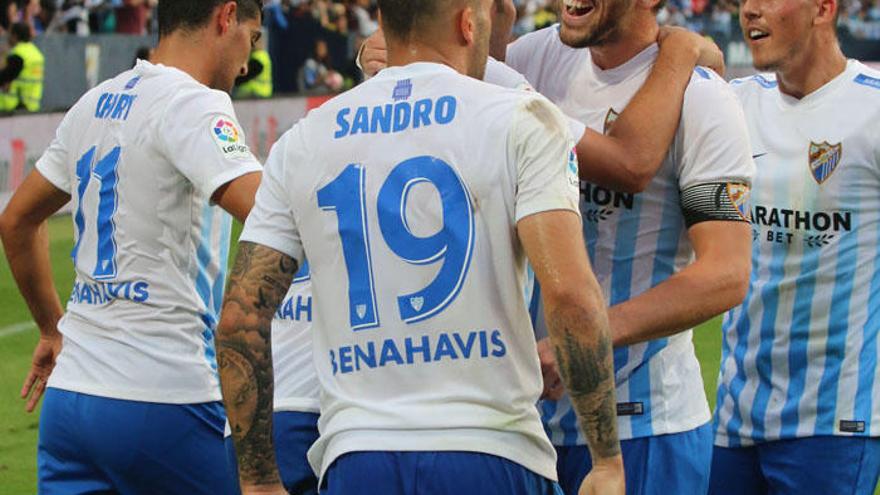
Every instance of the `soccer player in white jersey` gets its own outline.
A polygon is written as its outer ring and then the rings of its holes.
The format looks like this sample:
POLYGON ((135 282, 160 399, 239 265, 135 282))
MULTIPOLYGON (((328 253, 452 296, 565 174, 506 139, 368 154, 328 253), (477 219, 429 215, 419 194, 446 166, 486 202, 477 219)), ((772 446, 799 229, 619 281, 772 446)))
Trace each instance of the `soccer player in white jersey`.
POLYGON ((752 194, 753 249, 751 278, 746 302, 726 315, 716 414, 715 449, 710 493, 721 495, 804 494, 873 494, 880 470, 880 382, 877 378, 878 334, 880 326, 880 149, 878 127, 880 120, 880 73, 842 55, 836 35, 838 0, 744 0, 740 5, 740 21, 757 70, 775 72, 734 81, 732 88, 741 100, 750 130, 757 171, 752 194))
POLYGON ((308 455, 330 494, 463 493, 509 494, 554 493, 555 457, 534 405, 541 391, 540 368, 522 293, 527 254, 543 284, 549 328, 597 464, 582 486, 583 493, 623 494, 623 473, 616 431, 610 342, 600 293, 588 265, 577 214, 577 167, 565 118, 547 100, 533 93, 499 88, 466 76, 481 77, 486 63, 491 0, 443 0, 424 2, 381 0, 383 28, 390 39, 389 70, 327 103, 291 129, 272 150, 254 209, 246 225, 218 331, 221 378, 245 492, 281 493, 271 444, 272 372, 269 324, 298 264, 308 258, 316 307, 314 333, 315 363, 322 389, 321 437, 308 455))
MULTIPOLYGON (((692 327, 742 302, 748 281, 751 236, 746 202, 753 171, 747 128, 735 97, 722 79, 704 68, 697 68, 685 93, 678 130, 657 176, 639 194, 625 194, 586 181, 581 184, 581 206, 589 255, 608 302, 614 344, 618 400, 617 409, 629 494, 698 494, 707 492, 712 448, 711 418, 692 341, 692 327)), ((521 37, 509 47, 506 63, 525 75, 534 88, 558 104, 568 116, 579 119, 598 132, 607 132, 642 85, 657 57, 656 0, 590 0, 562 3, 562 24, 521 37)), ((590 457, 575 426, 568 399, 541 403, 545 424, 559 455, 559 477, 565 493, 575 494, 590 457)))
POLYGON ((160 40, 153 59, 103 83, 82 97, 65 117, 54 140, 0 218, 0 229, 12 271, 42 333, 22 395, 30 395, 27 409, 32 410, 45 389, 38 448, 39 493, 215 494, 236 493, 235 478, 227 468, 223 440, 224 417, 216 368, 214 336, 224 283, 232 218, 224 210, 243 220, 252 207, 262 168, 249 151, 228 95, 236 76, 245 70, 251 46, 260 34, 261 5, 259 0, 164 0, 158 6, 160 40), (64 313, 52 282, 44 220, 72 199, 76 282, 64 313))

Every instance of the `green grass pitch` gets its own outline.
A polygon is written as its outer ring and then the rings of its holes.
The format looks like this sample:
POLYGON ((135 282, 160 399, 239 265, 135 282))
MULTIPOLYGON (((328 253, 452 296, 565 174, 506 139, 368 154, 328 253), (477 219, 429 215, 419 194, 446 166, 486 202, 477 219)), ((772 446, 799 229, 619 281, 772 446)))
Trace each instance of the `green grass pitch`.
MULTIPOLYGON (((33 328, 15 333, 13 326, 30 320, 30 316, 23 300, 18 292, 5 259, 0 262, 0 493, 7 495, 31 494, 36 492, 36 447, 38 427, 38 415, 24 413, 24 403, 18 397, 21 385, 28 368, 33 347, 38 339, 38 332, 33 328)), ((73 271, 69 256, 72 248, 73 229, 69 216, 50 219, 49 228, 51 256, 54 278, 62 301, 66 301, 73 283, 73 271)), ((702 367, 703 378, 710 404, 714 405, 717 374, 720 358, 720 320, 714 320, 705 324, 695 331, 695 345, 702 367)), ((239 229, 233 233, 237 237, 239 229)))

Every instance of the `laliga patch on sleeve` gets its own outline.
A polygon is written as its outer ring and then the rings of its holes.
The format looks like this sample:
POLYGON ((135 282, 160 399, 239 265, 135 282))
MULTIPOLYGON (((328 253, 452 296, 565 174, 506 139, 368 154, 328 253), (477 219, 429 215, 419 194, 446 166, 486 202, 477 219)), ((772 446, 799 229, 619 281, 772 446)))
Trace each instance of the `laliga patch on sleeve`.
POLYGON ((237 125, 231 118, 225 116, 221 116, 212 120, 211 134, 214 141, 218 146, 225 157, 230 159, 243 158, 249 158, 251 155, 249 149, 244 143, 243 136, 237 125))

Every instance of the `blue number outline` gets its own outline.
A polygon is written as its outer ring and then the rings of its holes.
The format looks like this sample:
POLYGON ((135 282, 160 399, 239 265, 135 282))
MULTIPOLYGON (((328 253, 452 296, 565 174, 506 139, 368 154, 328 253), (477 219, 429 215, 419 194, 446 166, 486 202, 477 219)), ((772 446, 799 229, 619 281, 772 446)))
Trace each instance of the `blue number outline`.
POLYGON ((96 150, 96 146, 92 146, 77 162, 76 167, 76 173, 78 181, 77 192, 77 208, 74 217, 74 221, 77 232, 77 239, 71 253, 75 265, 76 263, 80 246, 85 230, 85 221, 82 204, 85 192, 89 184, 91 177, 91 165, 94 159, 94 155, 96 150))
MULTIPOLYGON (((357 181, 356 188, 358 192, 357 207, 360 223, 360 230, 358 240, 363 243, 367 272, 367 287, 369 294, 369 301, 364 301, 372 305, 364 309, 364 317, 356 320, 357 310, 351 296, 353 291, 350 265, 354 262, 350 246, 352 241, 341 234, 339 229, 346 267, 349 275, 349 298, 350 324, 353 331, 359 331, 377 327, 381 325, 376 297, 369 231, 369 225, 366 204, 365 179, 365 170, 362 164, 351 163, 331 181, 317 192, 318 200, 318 205, 322 210, 336 212, 338 222, 340 222, 340 213, 351 213, 346 207, 350 196, 342 196, 346 203, 341 203, 334 193, 335 189, 347 181, 352 169, 356 172, 357 181), (365 320, 370 314, 372 318, 365 320)), ((343 192, 350 195, 349 190, 343 192)))
POLYGON ((86 231, 86 224, 83 211, 83 202, 85 194, 93 176, 100 182, 96 225, 97 237, 97 246, 96 263, 92 275, 96 280, 114 279, 117 275, 116 255, 117 251, 115 215, 118 209, 118 176, 117 169, 121 153, 121 147, 116 146, 106 155, 95 163, 97 146, 91 146, 76 163, 77 189, 77 208, 73 218, 77 234, 77 239, 71 254, 75 264, 77 263, 81 243, 86 231), (109 267, 109 270, 102 268, 102 260, 104 265, 109 267))
POLYGON ((94 176, 100 180, 101 186, 99 196, 97 222, 97 229, 98 235, 96 265, 92 276, 97 280, 114 279, 117 275, 117 264, 116 260, 117 246, 115 236, 116 232, 115 215, 118 209, 118 176, 117 169, 121 153, 121 147, 117 146, 95 164, 93 172, 94 176), (109 271, 105 267, 109 266, 109 271))
MULTIPOLYGON (((407 173, 405 169, 425 165, 442 165, 454 178, 464 198, 465 209, 468 219, 465 255, 454 286, 439 303, 423 312, 419 309, 413 314, 407 317, 407 307, 413 308, 410 300, 432 286, 438 279, 442 270, 431 284, 416 292, 398 297, 398 309, 401 319, 408 324, 416 323, 432 317, 441 312, 453 302, 460 292, 469 270, 475 239, 475 221, 472 205, 472 197, 469 190, 455 169, 446 162, 438 158, 430 156, 418 156, 400 162, 391 172, 380 190, 377 202, 381 205, 386 187, 393 187, 392 178, 396 173, 407 173)), ((444 192, 436 182, 422 174, 412 177, 405 182, 397 199, 400 222, 410 235, 414 237, 407 220, 405 211, 409 193, 414 185, 425 182, 431 184, 440 194, 444 218, 446 214, 446 203, 443 198, 444 192)), ((408 263, 415 265, 423 265, 433 263, 448 253, 448 243, 429 257, 418 259, 411 259, 403 255, 391 245, 389 233, 396 232, 382 217, 383 208, 379 206, 380 229, 388 247, 399 257, 408 263)), ((448 225, 444 219, 444 230, 448 230, 448 225)), ((419 238, 426 240, 431 238, 419 238)))

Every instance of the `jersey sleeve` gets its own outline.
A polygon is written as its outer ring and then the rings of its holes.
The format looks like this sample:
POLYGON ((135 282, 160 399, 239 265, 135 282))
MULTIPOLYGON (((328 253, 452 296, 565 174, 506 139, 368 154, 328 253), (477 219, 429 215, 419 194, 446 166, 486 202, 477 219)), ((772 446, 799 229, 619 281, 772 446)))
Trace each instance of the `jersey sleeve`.
POLYGON ((678 174, 680 190, 684 191, 694 186, 710 183, 736 183, 750 186, 755 173, 754 165, 751 155, 751 147, 746 120, 738 100, 725 82, 710 74, 711 79, 693 82, 685 94, 679 140, 680 154, 678 174))
POLYGON ((268 247, 292 257, 301 265, 304 259, 304 251, 298 227, 294 217, 290 191, 291 184, 287 179, 286 171, 300 161, 298 154, 302 149, 297 126, 295 126, 273 146, 266 164, 259 189, 256 195, 255 204, 246 221, 240 240, 255 243, 268 247))
POLYGON ((63 119, 56 131, 55 137, 35 165, 36 170, 45 178, 57 188, 69 194, 72 194, 72 179, 71 175, 73 171, 70 166, 69 131, 76 107, 74 107, 63 119))
POLYGON ((578 212, 579 181, 576 157, 573 151, 573 142, 567 120, 555 106, 543 97, 537 97, 525 99, 518 110, 511 127, 509 142, 509 153, 516 168, 516 179, 515 218, 517 222, 530 215, 551 210, 567 210, 578 212))
POLYGON ((201 89, 197 90, 186 90, 172 101, 159 127, 160 139, 164 144, 167 159, 203 194, 210 196, 221 186, 243 175, 261 170, 261 166, 246 144, 245 135, 237 120, 229 97, 221 92, 201 89))
POLYGON ((487 63, 484 79, 484 82, 502 87, 527 91, 535 91, 523 75, 505 64, 490 57, 487 63))

